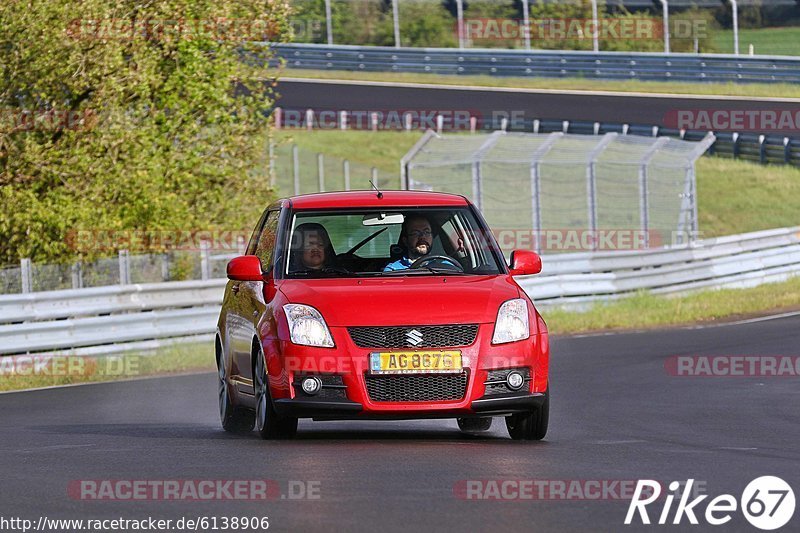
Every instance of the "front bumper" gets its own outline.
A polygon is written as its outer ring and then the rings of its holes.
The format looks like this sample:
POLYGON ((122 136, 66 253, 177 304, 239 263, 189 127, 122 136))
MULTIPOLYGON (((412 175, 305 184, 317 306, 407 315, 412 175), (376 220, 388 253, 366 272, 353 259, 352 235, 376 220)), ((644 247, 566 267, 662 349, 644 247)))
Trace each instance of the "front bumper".
POLYGON ((434 398, 409 393, 405 390, 393 396, 399 399, 387 399, 388 394, 377 393, 377 380, 368 383, 372 376, 369 364, 370 353, 379 350, 355 346, 345 327, 330 327, 336 348, 320 348, 300 346, 283 341, 266 350, 272 397, 278 414, 300 418, 339 419, 365 418, 384 419, 391 418, 402 419, 447 418, 478 416, 496 416, 533 409, 542 402, 541 397, 547 388, 548 372, 548 344, 546 335, 533 335, 527 340, 500 345, 492 345, 493 324, 481 324, 475 341, 472 345, 445 349, 456 349, 461 352, 466 376, 466 385, 462 393, 455 395, 452 383, 438 381, 429 386, 444 393, 440 397, 434 398), (528 368, 531 379, 529 385, 518 391, 489 391, 490 374, 498 369, 528 368), (340 397, 325 391, 324 397, 305 395, 298 385, 300 378, 305 375, 338 376, 337 388, 342 391, 340 397))
POLYGON ((472 401, 469 408, 457 407, 450 409, 439 409, 428 411, 418 411, 408 412, 388 411, 384 412, 366 411, 361 403, 348 400, 330 400, 299 398, 274 400, 275 411, 281 416, 300 418, 311 418, 318 420, 382 419, 387 420, 453 418, 487 416, 503 416, 537 409, 543 405, 547 397, 546 393, 524 393, 507 394, 502 396, 484 397, 472 401))

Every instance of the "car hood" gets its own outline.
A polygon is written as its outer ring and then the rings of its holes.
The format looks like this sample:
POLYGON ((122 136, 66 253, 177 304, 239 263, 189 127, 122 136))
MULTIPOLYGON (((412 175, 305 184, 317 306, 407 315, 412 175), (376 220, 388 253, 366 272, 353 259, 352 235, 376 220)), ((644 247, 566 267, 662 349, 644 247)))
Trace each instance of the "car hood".
POLYGON ((346 278, 309 280, 285 280, 278 286, 290 302, 311 305, 321 312, 329 326, 428 325, 454 323, 487 323, 495 321, 499 307, 504 301, 519 297, 519 287, 507 276, 497 276, 409 277, 346 278))

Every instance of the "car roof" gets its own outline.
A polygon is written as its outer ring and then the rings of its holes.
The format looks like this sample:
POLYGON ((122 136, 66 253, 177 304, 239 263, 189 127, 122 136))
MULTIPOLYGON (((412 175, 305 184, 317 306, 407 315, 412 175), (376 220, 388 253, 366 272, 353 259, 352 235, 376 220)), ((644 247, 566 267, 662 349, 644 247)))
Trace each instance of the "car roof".
POLYGON ((382 197, 378 198, 378 193, 373 190, 317 193, 291 197, 287 199, 295 209, 323 209, 360 207, 391 207, 437 207, 466 206, 470 203, 465 197, 453 194, 423 191, 382 191, 382 197))

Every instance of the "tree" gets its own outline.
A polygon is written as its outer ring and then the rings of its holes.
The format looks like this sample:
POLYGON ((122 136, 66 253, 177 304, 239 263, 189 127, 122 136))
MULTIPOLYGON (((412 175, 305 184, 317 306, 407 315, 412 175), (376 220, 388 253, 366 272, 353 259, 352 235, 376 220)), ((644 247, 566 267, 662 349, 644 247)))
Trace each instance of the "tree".
POLYGON ((269 200, 270 192, 261 173, 254 172, 254 164, 262 154, 274 95, 267 65, 271 50, 250 40, 286 40, 290 33, 286 0, 87 0, 68 2, 8 0, 0 4, 0 106, 6 119, 0 121, 0 199, 5 207, 0 215, 0 262, 11 263, 24 256, 39 260, 67 259, 79 254, 68 243, 69 232, 78 229, 133 229, 240 228, 251 224, 255 212, 269 200))

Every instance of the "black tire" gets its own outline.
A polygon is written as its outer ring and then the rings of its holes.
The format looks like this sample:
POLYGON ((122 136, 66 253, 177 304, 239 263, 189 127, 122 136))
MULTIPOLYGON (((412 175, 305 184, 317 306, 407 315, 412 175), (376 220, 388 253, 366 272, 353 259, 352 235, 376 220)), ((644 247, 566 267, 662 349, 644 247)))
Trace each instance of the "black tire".
POLYGON ((457 421, 459 429, 465 432, 480 432, 487 431, 491 428, 493 417, 479 417, 477 418, 458 418, 457 421))
POLYGON ((262 438, 271 440, 280 439, 292 439, 296 435, 298 422, 297 418, 285 417, 280 417, 275 410, 269 392, 268 381, 263 354, 259 352, 256 356, 256 360, 254 365, 253 380, 256 406, 255 419, 256 430, 262 438))
POLYGON ((231 433, 248 433, 253 430, 255 422, 255 416, 252 410, 232 405, 231 401, 230 388, 227 377, 227 369, 223 355, 219 352, 217 361, 218 369, 218 392, 219 410, 221 423, 224 430, 231 433))
POLYGON ((541 407, 530 412, 514 414, 506 417, 506 424, 510 437, 515 440, 542 440, 545 436, 548 429, 549 415, 549 400, 550 396, 548 387, 545 399, 541 407))

